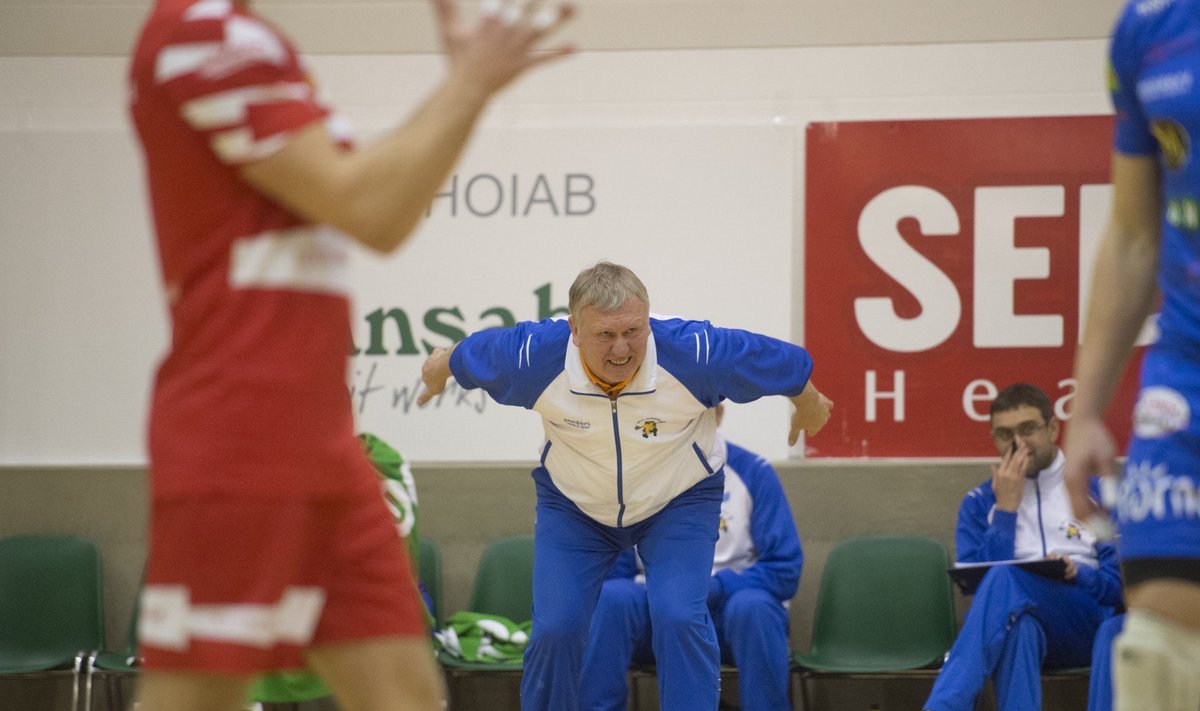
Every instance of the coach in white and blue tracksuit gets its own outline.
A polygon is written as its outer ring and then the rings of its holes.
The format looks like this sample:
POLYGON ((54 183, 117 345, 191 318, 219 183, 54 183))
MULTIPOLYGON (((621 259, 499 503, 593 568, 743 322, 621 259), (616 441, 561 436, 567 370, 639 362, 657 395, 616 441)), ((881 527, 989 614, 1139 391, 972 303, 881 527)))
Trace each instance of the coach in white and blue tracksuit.
POLYGON ((960 508, 956 533, 957 556, 959 563, 1054 557, 1065 559, 1066 581, 1048 579, 1012 566, 995 566, 984 576, 956 640, 924 706, 932 711, 971 711, 989 676, 993 681, 999 711, 1029 711, 1041 708, 1041 669, 1089 665, 1096 630, 1122 602, 1120 574, 1113 545, 1098 542, 1091 532, 1073 518, 1063 479, 1064 458, 1056 443, 1059 427, 1047 395, 1033 385, 1017 384, 1004 389, 993 401, 990 412, 991 434, 1002 461, 992 469, 992 478, 967 494, 960 508))
POLYGON ((569 290, 569 321, 549 320, 474 333, 449 351, 435 350, 423 365, 421 404, 442 391, 450 374, 465 388, 483 387, 496 402, 534 409, 542 416, 545 435, 538 468, 532 471, 537 493, 535 540, 533 627, 521 687, 523 711, 572 711, 578 708, 579 675, 590 622, 602 582, 620 552, 637 545, 646 564, 650 614, 654 624, 653 649, 661 667, 660 688, 664 711, 698 711, 718 708, 719 652, 706 601, 723 488, 723 461, 715 449, 715 406, 726 399, 744 403, 768 395, 788 396, 795 404, 789 441, 796 442, 802 429, 813 435, 827 421, 832 404, 808 381, 813 363, 804 348, 741 330, 717 328, 706 322, 650 318, 646 288, 629 269, 603 261, 581 272, 569 290))
MULTIPOLYGON (((797 590, 803 562, 802 548, 790 508, 776 472, 764 458, 726 441, 718 433, 717 454, 725 454, 725 495, 721 506, 720 527, 708 592, 708 606, 714 621, 723 662, 738 666, 741 711, 776 711, 790 707, 788 689, 790 663, 787 604, 797 590)), ((652 629, 644 576, 638 571, 631 551, 625 567, 604 583, 593 620, 583 664, 580 706, 587 711, 624 711, 627 705, 627 671, 632 661, 653 662, 652 629)))

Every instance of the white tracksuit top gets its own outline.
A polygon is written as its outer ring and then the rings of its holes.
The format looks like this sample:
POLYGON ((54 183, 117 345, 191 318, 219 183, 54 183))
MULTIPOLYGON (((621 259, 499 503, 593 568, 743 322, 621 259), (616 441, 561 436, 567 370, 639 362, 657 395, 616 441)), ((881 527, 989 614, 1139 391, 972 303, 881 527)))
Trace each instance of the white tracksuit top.
POLYGON ((810 355, 802 348, 777 339, 741 330, 718 328, 704 321, 651 318, 645 358, 635 377, 614 400, 589 381, 566 320, 550 319, 477 332, 458 344, 450 360, 451 370, 460 387, 482 387, 497 402, 531 408, 542 416, 545 437, 540 460, 556 486, 586 514, 604 525, 619 527, 636 523, 656 513, 676 496, 722 468, 724 462, 715 447, 715 405, 725 399, 745 403, 767 395, 795 396, 803 390, 813 369, 810 355))

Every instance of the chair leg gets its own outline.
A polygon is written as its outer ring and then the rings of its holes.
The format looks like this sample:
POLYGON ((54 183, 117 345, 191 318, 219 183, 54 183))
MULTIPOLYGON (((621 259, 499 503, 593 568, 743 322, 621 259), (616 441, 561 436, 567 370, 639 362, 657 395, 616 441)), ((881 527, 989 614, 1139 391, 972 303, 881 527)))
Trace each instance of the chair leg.
POLYGON ((75 655, 73 666, 71 711, 79 711, 80 681, 85 657, 87 652, 81 650, 75 655))
POLYGON ((91 711, 93 696, 93 683, 95 668, 95 664, 98 654, 97 652, 92 652, 88 657, 86 663, 86 681, 84 693, 84 704, 83 711, 91 711))

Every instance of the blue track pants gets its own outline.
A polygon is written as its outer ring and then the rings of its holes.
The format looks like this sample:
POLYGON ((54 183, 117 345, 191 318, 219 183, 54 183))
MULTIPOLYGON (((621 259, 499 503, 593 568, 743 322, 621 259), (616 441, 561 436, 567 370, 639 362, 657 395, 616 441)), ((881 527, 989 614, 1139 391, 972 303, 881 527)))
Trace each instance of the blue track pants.
MULTIPOLYGON (((739 691, 742 711, 774 711, 790 708, 788 693, 789 656, 787 611, 781 603, 767 592, 757 588, 746 588, 730 596, 714 617, 723 662, 739 667, 739 691)), ((655 662, 651 641, 653 631, 645 587, 626 577, 605 581, 593 620, 593 627, 584 659, 581 686, 582 708, 586 711, 625 711, 628 693, 626 677, 630 662, 655 662)))
POLYGON ((998 711, 1029 711, 1041 708, 1041 669, 1089 665, 1096 630, 1110 612, 1075 585, 1051 580, 1012 566, 997 566, 986 574, 925 706, 933 711, 971 711, 988 678, 992 678, 996 694, 998 711))
POLYGON ((1093 648, 1088 696, 1088 704, 1087 711, 1113 711, 1113 696, 1112 656, 1114 639, 1122 630, 1125 618, 1124 614, 1111 617, 1100 626, 1096 634, 1093 648))
POLYGON ((719 693, 719 649, 706 602, 724 484, 724 474, 711 475, 671 501, 663 510, 640 522, 621 528, 606 527, 587 516, 555 487, 544 468, 533 472, 537 493, 535 537, 533 629, 526 653, 521 689, 521 711, 574 711, 579 708, 580 674, 592 616, 603 583, 616 557, 636 544, 647 569, 647 594, 649 614, 653 622, 652 648, 660 664, 659 680, 663 711, 701 711, 717 709, 719 693))

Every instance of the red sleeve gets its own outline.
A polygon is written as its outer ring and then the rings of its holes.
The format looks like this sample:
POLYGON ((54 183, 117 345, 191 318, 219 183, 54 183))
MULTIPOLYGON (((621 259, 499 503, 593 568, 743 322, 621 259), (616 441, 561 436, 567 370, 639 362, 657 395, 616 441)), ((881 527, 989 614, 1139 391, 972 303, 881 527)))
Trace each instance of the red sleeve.
POLYGON ((185 11, 155 59, 154 81, 190 127, 206 137, 211 148, 223 163, 235 165, 265 158, 284 146, 291 135, 314 121, 324 119, 330 111, 316 99, 313 83, 289 41, 269 23, 230 2, 198 2, 185 11))

